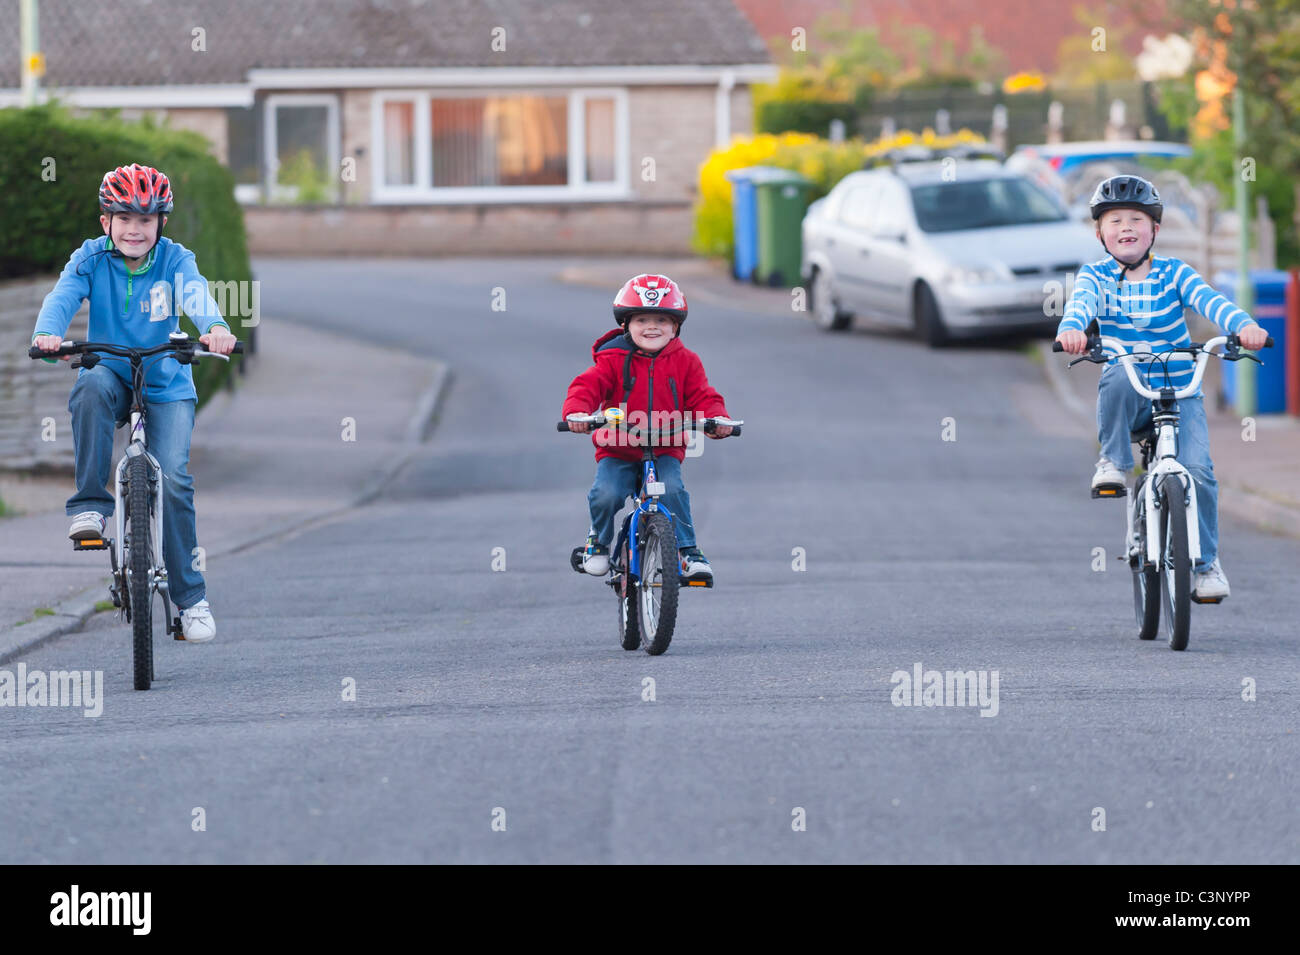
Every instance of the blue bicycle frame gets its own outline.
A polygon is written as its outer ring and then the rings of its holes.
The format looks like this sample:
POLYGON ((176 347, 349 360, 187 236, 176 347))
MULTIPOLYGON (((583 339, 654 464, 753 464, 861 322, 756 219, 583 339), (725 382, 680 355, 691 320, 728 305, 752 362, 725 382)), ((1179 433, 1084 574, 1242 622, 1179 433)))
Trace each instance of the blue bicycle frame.
POLYGON ((629 566, 627 570, 629 576, 639 579, 641 570, 641 557, 637 540, 637 532, 642 516, 657 512, 661 513, 668 517, 675 533, 675 516, 663 505, 659 504, 658 499, 662 492, 651 494, 647 490, 658 483, 654 455, 647 451, 643 459, 643 479, 639 492, 636 506, 625 520, 617 538, 613 552, 619 554, 626 539, 628 544, 629 554, 629 566))

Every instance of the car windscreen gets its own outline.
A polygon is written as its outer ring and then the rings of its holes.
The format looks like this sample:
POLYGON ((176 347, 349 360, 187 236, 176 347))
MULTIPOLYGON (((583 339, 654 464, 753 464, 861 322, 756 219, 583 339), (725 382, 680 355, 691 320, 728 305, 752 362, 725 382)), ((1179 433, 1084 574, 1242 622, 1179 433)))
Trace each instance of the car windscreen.
POLYGON ((932 233, 1060 221, 1066 221, 1067 213, 1049 194, 1025 178, 1000 178, 983 180, 949 182, 912 186, 912 196, 918 225, 923 231, 932 233))

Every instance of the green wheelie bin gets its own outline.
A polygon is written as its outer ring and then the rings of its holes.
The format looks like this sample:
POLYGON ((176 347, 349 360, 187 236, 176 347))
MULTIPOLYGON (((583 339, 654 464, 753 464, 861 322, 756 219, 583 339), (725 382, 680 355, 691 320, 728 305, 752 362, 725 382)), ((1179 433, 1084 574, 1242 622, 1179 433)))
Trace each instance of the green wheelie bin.
POLYGON ((802 224, 813 182, 799 173, 782 169, 762 168, 749 170, 757 198, 758 260, 753 275, 755 283, 776 287, 794 287, 800 280, 802 245, 802 224))

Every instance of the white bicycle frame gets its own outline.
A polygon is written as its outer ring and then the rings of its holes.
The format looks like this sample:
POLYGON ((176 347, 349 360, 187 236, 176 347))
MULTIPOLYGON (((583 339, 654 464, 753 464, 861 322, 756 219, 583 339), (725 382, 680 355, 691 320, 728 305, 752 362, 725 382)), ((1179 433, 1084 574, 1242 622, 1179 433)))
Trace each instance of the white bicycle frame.
POLYGON ((156 479, 154 493, 154 514, 151 528, 150 559, 153 575, 150 585, 151 591, 168 592, 167 574, 161 557, 163 521, 163 479, 161 466, 155 457, 147 451, 144 420, 140 412, 132 411, 130 419, 130 436, 126 450, 116 467, 114 487, 116 536, 114 542, 117 565, 122 571, 127 584, 128 598, 130 569, 127 559, 125 543, 125 518, 123 505, 127 466, 131 459, 141 455, 145 456, 156 479))
MULTIPOLYGON (((1176 476, 1187 494, 1188 550, 1193 563, 1200 558, 1199 524, 1194 481, 1187 469, 1177 460, 1177 430, 1173 422, 1164 422, 1158 428, 1155 452, 1156 465, 1149 471, 1143 486, 1143 503, 1145 507, 1145 561, 1155 564, 1158 560, 1163 542, 1159 540, 1159 517, 1157 507, 1156 486, 1163 477, 1176 476)), ((1131 385, 1137 393, 1153 401, 1161 397, 1159 392, 1146 386, 1137 375, 1136 365, 1160 360, 1172 351, 1190 352, 1185 349, 1165 349, 1160 352, 1126 352, 1122 341, 1103 335, 1101 343, 1124 369, 1131 385)), ((1175 401, 1190 397, 1199 390, 1205 367, 1214 348, 1226 344, 1227 336, 1218 336, 1207 341, 1196 356, 1193 377, 1188 385, 1174 393, 1175 401)), ((1134 523, 1135 498, 1127 510, 1127 528, 1126 551, 1131 556, 1136 556, 1137 548, 1134 523)))

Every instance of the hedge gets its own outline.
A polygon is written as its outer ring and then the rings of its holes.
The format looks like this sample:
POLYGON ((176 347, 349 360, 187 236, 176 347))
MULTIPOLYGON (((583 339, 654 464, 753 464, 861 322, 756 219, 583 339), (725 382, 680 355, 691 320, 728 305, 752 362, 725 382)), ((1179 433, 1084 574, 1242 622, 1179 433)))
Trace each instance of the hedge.
MULTIPOLYGON (((210 282, 252 280, 241 208, 235 199, 232 174, 208 152, 209 142, 197 133, 166 128, 148 120, 127 123, 111 113, 86 118, 74 117, 56 104, 0 110, 0 222, 0 279, 61 272, 73 250, 88 238, 103 235, 96 196, 105 171, 134 162, 153 166, 167 173, 177 201, 163 233, 195 253, 200 272, 210 282)), ((231 365, 218 361, 201 362, 193 372, 201 406, 229 378, 231 365)), ((242 341, 248 334, 237 319, 229 319, 232 330, 242 341)), ((181 327, 194 337, 198 331, 186 317, 181 327)))

